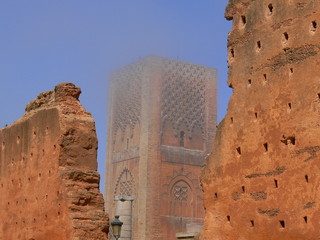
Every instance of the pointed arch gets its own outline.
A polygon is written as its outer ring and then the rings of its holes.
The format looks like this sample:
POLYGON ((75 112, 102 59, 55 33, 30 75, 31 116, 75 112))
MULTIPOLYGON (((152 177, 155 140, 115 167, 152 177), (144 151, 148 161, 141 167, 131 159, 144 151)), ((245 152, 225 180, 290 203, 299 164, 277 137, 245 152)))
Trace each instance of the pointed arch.
POLYGON ((133 196, 134 194, 134 185, 135 187, 134 179, 132 174, 128 168, 125 168, 121 173, 118 178, 117 181, 114 193, 115 196, 133 196))

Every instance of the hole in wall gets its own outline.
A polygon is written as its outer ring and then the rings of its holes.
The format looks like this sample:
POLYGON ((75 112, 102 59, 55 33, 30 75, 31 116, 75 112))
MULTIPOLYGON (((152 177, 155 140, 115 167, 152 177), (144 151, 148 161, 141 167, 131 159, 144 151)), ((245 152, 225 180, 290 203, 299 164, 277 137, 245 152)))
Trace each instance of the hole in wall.
POLYGON ((310 29, 311 33, 315 33, 317 30, 317 22, 316 21, 312 21, 311 24, 311 25, 310 29))
POLYGON ((233 124, 233 117, 230 118, 230 123, 233 124))
POLYGON ((309 178, 308 175, 305 175, 305 179, 307 183, 309 182, 309 178))
POLYGON ((288 107, 291 111, 292 107, 292 104, 290 103, 288 103, 288 107))
POLYGON ((235 52, 233 48, 231 48, 230 51, 230 55, 233 59, 235 56, 235 52))
POLYGON ((185 143, 185 133, 186 132, 182 131, 180 133, 180 147, 184 147, 185 143))
POLYGON ((320 99, 320 93, 317 94, 319 101, 320 99))
POLYGON ((250 79, 248 79, 248 86, 251 86, 252 82, 252 80, 250 79))
POLYGON ((245 186, 242 186, 242 192, 245 193, 245 186))
POLYGON ((240 154, 241 156, 241 147, 237 147, 236 150, 239 156, 240 154))
POLYGON ((230 222, 231 221, 231 217, 229 216, 227 216, 227 221, 230 222))
POLYGON ((274 180, 275 188, 278 188, 278 182, 275 178, 274 180))
POLYGON ((304 216, 304 220, 307 225, 308 222, 308 217, 306 216, 304 216))
POLYGON ((60 216, 61 214, 60 210, 59 212, 58 210, 57 215, 60 216))
POLYGON ((283 35, 283 41, 286 42, 289 40, 289 36, 287 32, 284 32, 283 35))
POLYGON ((263 74, 263 84, 264 86, 267 82, 268 78, 267 79, 267 74, 263 74))
POLYGON ((261 47, 261 41, 257 41, 256 43, 256 47, 257 51, 260 51, 261 47))
POLYGON ((289 74, 292 75, 294 71, 293 68, 290 68, 289 74))
POLYGON ((254 227, 254 220, 251 220, 250 223, 251 223, 251 227, 254 227))
POLYGON ((285 228, 285 221, 283 220, 281 220, 279 221, 281 228, 285 228))
POLYGON ((263 145, 266 153, 268 150, 268 143, 264 143, 263 145))
POLYGON ((273 11, 274 8, 272 4, 270 3, 268 6, 268 11, 269 15, 272 15, 273 11))
POLYGON ((242 25, 246 25, 247 21, 246 16, 242 15, 241 18, 242 25))
POLYGON ((258 113, 257 112, 254 113, 255 115, 256 120, 258 117, 258 113))
POLYGON ((218 194, 216 193, 214 194, 216 199, 218 198, 218 194))
POLYGON ((287 136, 283 135, 282 137, 284 138, 281 140, 280 141, 286 145, 295 145, 296 143, 296 141, 295 136, 287 136))

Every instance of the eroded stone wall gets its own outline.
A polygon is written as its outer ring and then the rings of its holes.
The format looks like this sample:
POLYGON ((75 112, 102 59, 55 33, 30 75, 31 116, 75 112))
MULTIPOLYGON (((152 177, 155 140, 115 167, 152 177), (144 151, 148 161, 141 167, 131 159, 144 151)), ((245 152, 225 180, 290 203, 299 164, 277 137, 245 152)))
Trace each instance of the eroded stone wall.
POLYGON ((320 39, 318 24, 320 20, 320 1, 304 0, 260 0, 230 0, 226 12, 226 18, 233 21, 233 27, 228 40, 229 60, 229 86, 233 88, 233 94, 229 103, 227 115, 219 125, 212 154, 202 175, 202 183, 205 194, 205 205, 206 211, 205 224, 201 239, 248 240, 254 239, 267 240, 318 239, 320 231, 319 185, 320 181, 319 169, 320 163, 319 152, 320 70, 318 66, 319 59, 320 39))
POLYGON ((81 105, 78 100, 81 90, 70 83, 64 83, 56 86, 54 90, 40 94, 36 99, 27 105, 25 115, 13 124, 0 130, 0 141, 1 145, 0 154, 0 213, 1 217, 0 226, 0 240, 12 239, 31 240, 66 240, 107 239, 108 225, 108 219, 104 211, 104 205, 102 196, 99 192, 99 175, 97 171, 97 140, 94 121, 91 116, 81 105))

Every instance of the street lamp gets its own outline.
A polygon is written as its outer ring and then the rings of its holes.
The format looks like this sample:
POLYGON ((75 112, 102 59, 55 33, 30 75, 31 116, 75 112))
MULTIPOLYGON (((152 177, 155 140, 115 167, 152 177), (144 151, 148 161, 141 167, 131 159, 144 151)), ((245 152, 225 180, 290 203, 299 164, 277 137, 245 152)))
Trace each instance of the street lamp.
POLYGON ((124 223, 119 220, 119 216, 117 216, 119 215, 115 216, 115 218, 111 223, 112 231, 113 235, 116 239, 117 240, 118 240, 121 234, 121 228, 123 224, 124 223))

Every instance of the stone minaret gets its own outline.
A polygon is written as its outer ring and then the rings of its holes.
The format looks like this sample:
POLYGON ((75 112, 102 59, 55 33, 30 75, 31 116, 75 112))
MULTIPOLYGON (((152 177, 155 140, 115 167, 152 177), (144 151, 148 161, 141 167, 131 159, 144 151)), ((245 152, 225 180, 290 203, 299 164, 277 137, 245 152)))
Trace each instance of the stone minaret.
POLYGON ((200 173, 205 158, 212 146, 216 125, 216 73, 214 69, 195 64, 153 56, 149 56, 113 72, 110 77, 109 114, 106 174, 106 205, 111 217, 116 214, 121 215, 120 219, 124 222, 122 240, 134 239, 139 240, 174 240, 176 232, 186 231, 187 224, 202 223, 204 215, 202 193, 199 180, 200 173))

